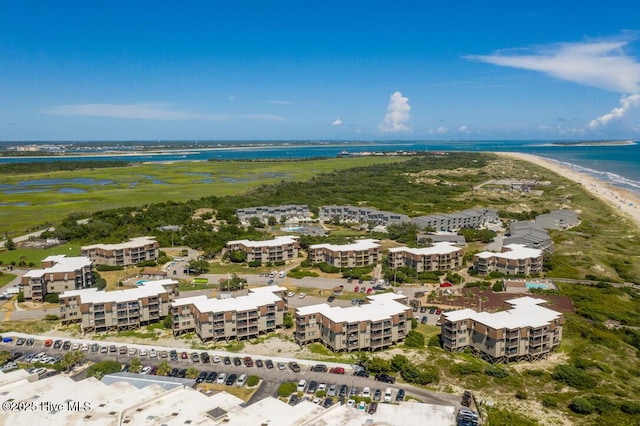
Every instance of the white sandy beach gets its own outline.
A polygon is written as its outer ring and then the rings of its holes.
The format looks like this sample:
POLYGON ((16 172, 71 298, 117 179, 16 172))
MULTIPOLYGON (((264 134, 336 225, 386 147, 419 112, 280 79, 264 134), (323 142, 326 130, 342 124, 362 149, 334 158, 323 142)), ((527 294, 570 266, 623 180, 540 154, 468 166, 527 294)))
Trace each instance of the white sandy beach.
POLYGON ((530 162, 546 168, 564 177, 579 183, 587 190, 633 220, 640 229, 640 196, 634 192, 619 188, 587 175, 576 171, 550 160, 535 155, 520 153, 510 152, 508 153, 497 153, 495 154, 502 155, 530 162))

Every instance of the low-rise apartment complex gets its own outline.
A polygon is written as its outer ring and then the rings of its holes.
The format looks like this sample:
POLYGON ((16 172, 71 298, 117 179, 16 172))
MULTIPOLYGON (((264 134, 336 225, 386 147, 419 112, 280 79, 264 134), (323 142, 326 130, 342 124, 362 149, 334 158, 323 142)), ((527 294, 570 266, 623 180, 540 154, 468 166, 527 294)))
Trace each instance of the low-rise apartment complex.
POLYGON ((218 299, 201 296, 189 297, 175 300, 170 307, 173 315, 173 331, 176 336, 182 334, 195 331, 202 341, 215 341, 258 337, 259 335, 274 331, 283 326, 284 314, 287 308, 285 297, 287 288, 278 286, 268 286, 251 289, 247 295, 231 298, 218 299))
POLYGON ((30 299, 36 302, 42 302, 47 293, 59 293, 68 290, 72 290, 92 287, 95 283, 93 272, 93 262, 86 256, 68 257, 64 255, 53 255, 45 258, 41 263, 41 268, 28 271, 21 279, 21 283, 22 289, 25 299, 30 299))
POLYGON ((296 309, 296 327, 295 338, 297 343, 302 345, 317 341, 321 342, 333 351, 354 351, 383 349, 404 340, 411 329, 412 308, 406 305, 407 297, 401 294, 389 293, 383 293, 378 295, 368 296, 365 304, 346 308, 335 306, 331 306, 325 303, 303 307, 296 309))
POLYGON ((148 281, 141 283, 136 288, 116 291, 102 291, 95 288, 63 292, 60 296, 60 313, 62 324, 66 324, 80 322, 82 332, 97 332, 130 330, 162 320, 169 312, 169 306, 178 294, 178 281, 166 279, 155 281, 148 281))
POLYGON ((554 247, 553 241, 547 231, 536 223, 529 221, 517 221, 509 224, 509 236, 504 238, 503 245, 517 244, 521 244, 527 247, 547 251, 552 251, 554 247))
POLYGON ((485 276, 494 271, 509 275, 528 275, 542 272, 543 264, 543 250, 537 249, 529 248, 522 244, 510 244, 503 247, 502 252, 493 252, 487 251, 479 253, 474 256, 473 265, 474 269, 481 275, 485 276))
POLYGON ((297 259, 300 246, 297 236, 281 236, 270 240, 261 241, 241 240, 231 241, 227 242, 226 247, 227 252, 236 251, 242 251, 245 255, 245 261, 252 262, 258 261, 262 263, 270 262, 287 261, 297 259))
POLYGON ((127 242, 116 244, 97 244, 81 247, 81 254, 90 258, 97 264, 115 266, 125 266, 134 265, 137 263, 157 259, 159 255, 159 243, 152 237, 139 237, 131 239, 127 242))
POLYGON ((307 205, 283 205, 279 206, 265 206, 249 207, 235 210, 240 222, 247 225, 252 217, 258 218, 262 222, 266 223, 270 217, 274 217, 279 223, 283 220, 306 220, 311 217, 311 213, 307 205))
POLYGON ((449 242, 433 243, 430 247, 419 248, 399 247, 389 249, 388 260, 389 267, 393 269, 400 267, 405 267, 414 269, 418 272, 429 271, 445 271, 457 269, 462 267, 463 252, 461 248, 449 242))
POLYGON ((349 222, 366 223, 371 222, 376 225, 386 226, 390 224, 395 224, 410 221, 407 215, 386 211, 382 211, 372 208, 347 205, 341 206, 337 205, 320 206, 319 216, 322 221, 329 221, 336 218, 342 221, 349 222))
POLYGON ((415 217, 410 221, 421 228, 430 228, 439 232, 455 232, 463 228, 480 228, 486 226, 490 223, 494 223, 498 222, 498 211, 490 209, 468 209, 458 212, 446 214, 439 214, 415 217))
POLYGON ((562 313, 540 306, 545 300, 528 297, 506 300, 506 310, 497 313, 478 312, 468 309, 442 313, 441 319, 441 336, 443 347, 448 350, 454 352, 470 348, 492 363, 542 359, 560 345, 564 320, 562 313))
POLYGON ((339 245, 329 244, 318 244, 309 246, 308 250, 309 260, 313 263, 321 263, 325 262, 333 266, 341 268, 346 268, 361 267, 375 264, 381 260, 380 245, 378 240, 370 239, 363 239, 350 244, 339 245))

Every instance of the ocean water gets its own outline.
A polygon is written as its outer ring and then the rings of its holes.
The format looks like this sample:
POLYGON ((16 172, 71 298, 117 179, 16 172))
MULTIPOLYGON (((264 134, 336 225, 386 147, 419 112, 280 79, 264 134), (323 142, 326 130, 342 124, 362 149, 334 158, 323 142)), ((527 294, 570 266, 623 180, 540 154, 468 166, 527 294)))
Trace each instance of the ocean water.
POLYGON ((216 159, 227 160, 291 159, 321 157, 334 157, 343 152, 354 153, 367 152, 389 152, 398 150, 411 151, 489 151, 506 152, 511 151, 539 155, 558 162, 580 172, 585 173, 614 185, 640 193, 640 144, 636 141, 628 145, 574 145, 558 144, 542 141, 398 141, 360 142, 302 142, 272 142, 254 143, 251 147, 237 146, 247 142, 231 142, 223 144, 218 142, 204 143, 197 149, 182 149, 175 151, 141 153, 130 153, 126 155, 86 155, 82 157, 30 157, 16 158, 8 157, 0 158, 0 163, 53 161, 68 160, 78 161, 95 160, 118 160, 132 162, 189 161, 216 159), (213 146, 225 148, 222 149, 206 149, 213 146))

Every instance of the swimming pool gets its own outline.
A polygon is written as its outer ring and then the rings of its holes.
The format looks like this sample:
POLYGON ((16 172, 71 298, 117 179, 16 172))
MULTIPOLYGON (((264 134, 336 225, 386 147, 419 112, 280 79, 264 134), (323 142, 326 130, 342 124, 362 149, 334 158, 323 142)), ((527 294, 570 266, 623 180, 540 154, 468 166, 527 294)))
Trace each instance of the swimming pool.
POLYGON ((547 290, 549 289, 549 285, 545 283, 531 282, 526 282, 525 284, 528 289, 540 289, 547 290))
POLYGON ((143 285, 148 281, 144 279, 142 279, 135 282, 136 287, 137 286, 143 285))

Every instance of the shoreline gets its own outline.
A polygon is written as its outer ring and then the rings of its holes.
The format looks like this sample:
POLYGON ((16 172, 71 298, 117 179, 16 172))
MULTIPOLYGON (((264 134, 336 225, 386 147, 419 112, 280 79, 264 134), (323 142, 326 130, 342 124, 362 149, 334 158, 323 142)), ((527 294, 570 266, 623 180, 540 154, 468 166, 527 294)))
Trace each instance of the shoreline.
POLYGON ((577 183, 581 184, 583 188, 621 213, 628 217, 635 223, 636 227, 640 229, 640 194, 607 183, 601 180, 584 173, 579 172, 568 167, 543 157, 537 155, 513 152, 494 152, 495 155, 504 156, 529 162, 545 168, 577 183))

